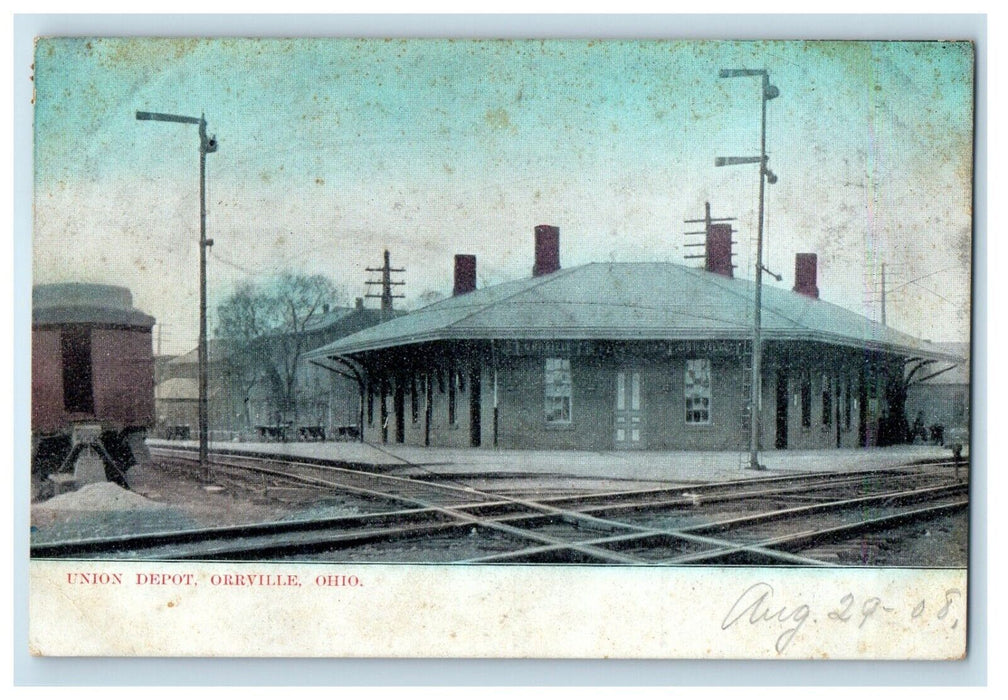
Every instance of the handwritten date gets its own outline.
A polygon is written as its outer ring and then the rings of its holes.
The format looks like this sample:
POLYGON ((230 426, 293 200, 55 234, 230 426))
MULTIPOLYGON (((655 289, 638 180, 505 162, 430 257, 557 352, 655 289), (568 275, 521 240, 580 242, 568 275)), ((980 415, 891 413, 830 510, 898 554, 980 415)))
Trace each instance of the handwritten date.
MULTIPOLYGON (((784 628, 775 641, 775 649, 779 654, 785 651, 811 616, 812 610, 807 603, 786 604, 774 600, 774 588, 768 583, 760 581, 746 589, 738 598, 722 620, 721 629, 726 630, 738 625, 784 628)), ((841 597, 836 606, 826 612, 826 620, 840 624, 852 624, 861 630, 872 618, 903 615, 896 607, 888 605, 879 597, 871 596, 860 598, 852 593, 847 593, 841 597)), ((922 620, 932 610, 935 617, 955 629, 959 621, 956 609, 962 598, 962 592, 955 587, 944 590, 944 597, 937 600, 921 599, 909 612, 910 621, 922 620)))

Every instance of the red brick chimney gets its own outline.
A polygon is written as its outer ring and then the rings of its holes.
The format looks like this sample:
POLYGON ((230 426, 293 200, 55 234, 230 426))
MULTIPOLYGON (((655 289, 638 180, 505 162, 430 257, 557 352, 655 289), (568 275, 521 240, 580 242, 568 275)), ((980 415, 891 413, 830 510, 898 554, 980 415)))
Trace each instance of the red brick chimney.
POLYGON ((476 255, 456 254, 454 257, 454 281, 453 296, 469 293, 476 289, 476 255))
POLYGON ((706 271, 723 275, 729 277, 733 277, 732 250, 732 230, 730 224, 709 224, 706 235, 706 271))
POLYGON ((817 255, 813 253, 797 253, 795 259, 795 285, 793 291, 814 298, 819 298, 819 290, 817 286, 817 255))
POLYGON ((547 225, 536 225, 535 230, 535 261, 532 273, 534 277, 551 273, 560 269, 559 254, 559 227, 547 225))

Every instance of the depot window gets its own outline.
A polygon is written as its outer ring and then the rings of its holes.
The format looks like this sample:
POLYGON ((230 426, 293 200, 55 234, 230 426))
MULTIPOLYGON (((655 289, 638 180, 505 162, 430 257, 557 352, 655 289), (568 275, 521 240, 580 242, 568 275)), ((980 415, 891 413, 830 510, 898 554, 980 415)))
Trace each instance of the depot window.
POLYGON ((570 363, 569 359, 561 358, 546 358, 544 382, 545 419, 547 424, 566 424, 571 422, 572 386, 570 363))
POLYGON ((710 424, 711 388, 711 365, 709 359, 692 359, 686 361, 684 384, 685 410, 685 419, 687 424, 710 424))

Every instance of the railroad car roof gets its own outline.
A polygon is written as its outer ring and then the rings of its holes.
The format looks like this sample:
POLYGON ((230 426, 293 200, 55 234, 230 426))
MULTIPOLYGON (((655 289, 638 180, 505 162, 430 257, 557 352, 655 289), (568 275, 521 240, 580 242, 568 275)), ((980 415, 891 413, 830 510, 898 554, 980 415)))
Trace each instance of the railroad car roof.
MULTIPOLYGON (((507 282, 439 301, 419 310, 345 337, 307 354, 310 359, 441 340, 500 339, 588 339, 635 340, 745 339, 751 336, 754 283, 672 263, 593 263, 523 280, 507 282)), ((804 340, 889 352, 926 359, 958 362, 961 358, 945 349, 884 326, 837 305, 765 284, 762 299, 762 331, 765 340, 804 340)))
POLYGON ((33 326, 48 325, 89 324, 149 329, 154 325, 155 319, 132 306, 132 295, 128 289, 120 286, 85 283, 58 283, 37 285, 32 289, 32 318, 33 326))

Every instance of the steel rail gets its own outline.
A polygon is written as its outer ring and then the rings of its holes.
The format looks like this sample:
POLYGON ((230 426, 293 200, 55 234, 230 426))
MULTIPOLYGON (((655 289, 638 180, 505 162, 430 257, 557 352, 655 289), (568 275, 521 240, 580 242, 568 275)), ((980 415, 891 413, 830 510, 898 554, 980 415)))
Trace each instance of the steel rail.
POLYGON ((408 521, 418 517, 426 518, 433 514, 427 509, 408 509, 371 514, 343 516, 319 519, 285 521, 181 530, 142 533, 76 540, 45 542, 31 545, 30 551, 33 558, 69 557, 118 550, 151 548, 241 537, 274 536, 302 531, 321 530, 333 528, 364 527, 385 521, 392 523, 408 521))
MULTIPOLYGON (((383 530, 315 536, 308 540, 302 533, 361 523, 366 517, 371 523, 390 519, 387 513, 303 522, 265 524, 164 533, 155 533, 80 541, 51 543, 35 546, 31 551, 35 557, 69 556, 100 551, 161 547, 240 537, 242 542, 192 548, 180 553, 169 553, 171 559, 189 559, 253 553, 260 554, 325 548, 337 544, 349 545, 384 539, 397 539, 457 528, 444 523, 418 525, 408 528, 394 527, 383 530), (275 537, 301 535, 285 543, 278 543, 275 537), (269 541, 249 542, 257 538, 269 541)), ((427 505, 421 508, 395 513, 398 518, 441 514, 460 520, 462 528, 482 527, 558 549, 573 551, 592 559, 610 563, 635 564, 642 563, 639 559, 515 527, 503 521, 510 520, 526 523, 560 519, 582 521, 585 517, 550 507, 547 513, 509 515, 486 518, 464 512, 464 510, 520 506, 541 511, 543 506, 534 502, 516 502, 512 499, 458 505, 451 508, 427 505)), ((422 500, 370 489, 282 472, 261 467, 228 463, 218 460, 217 465, 259 472, 317 486, 332 487, 383 499, 425 504, 422 500)), ((592 518, 591 525, 615 529, 628 527, 621 523, 592 518)))
POLYGON ((915 522, 959 511, 969 506, 969 499, 962 499, 951 503, 941 504, 909 511, 836 526, 805 533, 795 533, 774 539, 768 546, 792 549, 803 549, 815 544, 842 539, 847 539, 851 536, 911 522, 915 522))
MULTIPOLYGON (((635 542, 651 539, 668 542, 678 542, 715 546, 723 546, 727 541, 717 538, 704 537, 673 530, 654 529, 641 526, 627 526, 635 532, 612 536, 580 541, 580 544, 594 547, 635 542)), ((470 559, 459 563, 502 563, 519 559, 525 559, 543 554, 560 552, 567 548, 563 546, 537 546, 520 550, 470 559)), ((826 563, 816 559, 770 549, 761 545, 735 545, 747 552, 764 556, 765 558, 789 564, 797 564, 811 566, 824 566, 826 563)), ((664 561, 644 560, 642 564, 653 566, 667 565, 664 561)))
POLYGON ((691 532, 715 532, 807 515, 881 503, 903 504, 958 494, 967 490, 967 484, 952 484, 948 485, 923 487, 899 492, 890 492, 794 507, 734 518, 701 525, 689 526, 683 530, 691 532))
MULTIPOLYGON (((649 565, 654 563, 634 557, 630 557, 588 545, 581 546, 576 542, 566 541, 506 525, 498 519, 476 518, 453 508, 426 503, 417 499, 368 490, 384 498, 391 498, 438 509, 450 515, 454 515, 473 525, 480 525, 544 545, 555 547, 559 550, 572 550, 584 555, 610 563, 649 565)), ((558 508, 536 501, 512 498, 511 502, 561 518, 571 524, 580 524, 612 531, 627 530, 648 535, 665 535, 711 546, 734 547, 736 543, 716 538, 685 534, 678 531, 644 527, 600 518, 575 511, 558 508)), ((765 557, 793 563, 811 564, 814 560, 806 558, 797 558, 791 555, 755 547, 753 551, 765 557)), ((391 479, 416 484, 413 480, 402 477, 366 473, 367 477, 391 479)), ((462 490, 469 494, 476 490, 467 487, 439 485, 454 491, 462 490)), ((325 469, 344 473, 352 470, 336 467, 327 467, 325 469)), ((351 471, 356 477, 361 472, 351 471)), ((356 490, 360 487, 342 487, 356 490)))
MULTIPOLYGON (((764 540, 758 544, 763 547, 784 548, 788 550, 801 549, 826 541, 842 541, 861 533, 888 529, 909 522, 916 522, 955 512, 969 506, 969 500, 965 499, 904 512, 816 530, 781 536, 764 540)), ((671 565, 711 563, 746 551, 743 547, 735 550, 700 553, 662 562, 671 565)))
MULTIPOLYGON (((839 474, 832 472, 818 472, 697 484, 683 486, 640 489, 628 489, 587 494, 554 496, 535 501, 557 505, 564 503, 587 503, 593 500, 610 503, 612 498, 657 496, 673 494, 680 498, 684 492, 701 496, 703 492, 716 491, 728 491, 729 498, 706 498, 702 502, 716 502, 724 500, 743 500, 747 498, 763 498, 796 491, 808 490, 809 482, 823 482, 823 489, 861 481, 867 476, 896 479, 908 476, 925 476, 915 472, 866 470, 839 474), (776 491, 737 492, 730 489, 740 485, 755 485, 778 482, 797 482, 793 488, 776 491)), ((471 487, 446 484, 436 484, 412 478, 357 470, 313 461, 304 462, 296 458, 287 459, 274 457, 247 456, 234 452, 227 452, 229 456, 329 471, 334 470, 373 479, 392 479, 427 488, 463 492, 469 495, 476 493, 491 495, 471 487)), ((263 469, 246 465, 230 464, 236 468, 252 470, 263 469)), ((273 476, 287 476, 289 472, 270 471, 273 476)), ((658 501, 657 506, 669 505, 673 502, 658 501)), ((647 501, 640 504, 646 508, 647 501)), ((497 496, 502 499, 513 497, 497 496)), ((686 498, 695 504, 694 499, 686 498)), ((179 449, 189 452, 185 447, 179 449)))
MULTIPOLYGON (((704 537, 680 530, 666 530, 629 525, 625 523, 597 518, 581 512, 573 512, 549 506, 540 501, 529 501, 525 499, 510 499, 514 502, 533 510, 539 510, 574 524, 579 523, 611 530, 624 529, 636 530, 634 534, 620 537, 621 540, 632 540, 644 537, 669 537, 717 547, 726 550, 742 549, 768 558, 794 560, 786 554, 751 545, 742 545, 717 538, 704 537)), ((584 546, 505 525, 500 519, 477 518, 465 513, 458 513, 455 508, 435 507, 449 515, 461 516, 466 524, 478 525, 502 531, 513 536, 540 542, 540 551, 544 545, 557 551, 567 549, 605 561, 614 558, 612 553, 599 550, 584 540, 584 546)), ((390 479, 415 486, 419 483, 413 479, 347 469, 330 465, 306 464, 300 461, 288 460, 288 464, 317 468, 376 479, 390 479)), ((403 500, 419 504, 426 504, 421 500, 369 489, 365 491, 381 498, 403 500)), ((418 482, 427 487, 433 486, 452 491, 464 491, 470 495, 477 490, 467 487, 418 482)), ((251 457, 257 461, 282 462, 274 456, 267 458, 251 457)), ((650 563, 623 557, 618 563, 650 563)), ((335 487, 351 490, 361 489, 344 484, 339 484, 335 487)), ((809 564, 816 561, 801 557, 801 563, 809 564)), ((244 465, 234 465, 250 469, 263 469, 244 465)), ((905 472, 899 472, 898 476, 906 476, 905 472)), ((741 480, 743 484, 753 480, 741 480)), ((572 497, 563 497, 569 501, 572 497)), ((869 474, 877 475, 876 471, 869 474)))
MULTIPOLYGON (((382 540, 393 540, 459 528, 468 529, 473 523, 420 523, 411 527, 403 527, 402 523, 444 514, 440 508, 417 508, 405 510, 321 519, 289 521, 110 537, 35 545, 31 551, 33 557, 68 557, 99 552, 160 548, 240 537, 242 542, 191 549, 167 558, 190 559, 205 556, 276 553, 326 548, 337 545, 350 546, 382 540), (270 540, 255 545, 254 539, 275 538, 282 535, 297 537, 284 546, 270 540), (323 533, 308 541, 302 534, 339 528, 340 534, 335 536, 323 533), (386 523, 396 525, 383 530, 365 529, 386 523), (356 532, 347 533, 346 528, 357 528, 356 532)), ((815 511, 870 504, 911 496, 917 498, 962 490, 960 485, 887 493, 835 502, 825 507, 820 504, 801 508, 781 510, 679 529, 677 533, 698 534, 713 530, 717 531, 815 511)), ((568 520, 564 511, 552 514, 502 513, 491 519, 507 526, 507 521, 529 525, 568 520)), ((651 528, 629 534, 583 541, 581 544, 594 546, 633 541, 657 536, 666 540, 673 537, 666 532, 651 528)), ((498 511, 520 505, 510 501, 465 504, 454 507, 460 510, 498 511)), ((567 540, 522 550, 520 555, 551 552, 569 548, 567 540)), ((514 556, 506 553, 488 557, 486 561, 503 561, 514 556)), ((291 477, 322 486, 330 482, 303 477, 291 477)), ((604 506, 596 506, 586 509, 591 511, 604 506)), ((612 521, 604 520, 607 527, 612 521)))
MULTIPOLYGON (((601 546, 616 544, 639 544, 645 540, 657 538, 656 543, 663 544, 668 542, 669 538, 695 544, 720 546, 718 550, 702 552, 653 562, 662 565, 688 564, 722 555, 726 556, 741 553, 752 553, 776 559, 787 558, 772 550, 775 545, 769 540, 753 544, 732 543, 728 548, 722 544, 724 540, 702 536, 705 532, 725 530, 770 521, 802 516, 825 511, 839 511, 879 503, 912 503, 956 494, 966 489, 965 485, 956 485, 932 487, 901 492, 892 492, 789 509, 784 509, 705 524, 685 527, 674 530, 663 530, 639 526, 638 533, 586 540, 586 544, 601 546)), ((503 553, 467 560, 467 563, 484 563, 499 562, 539 555, 556 550, 545 547, 534 547, 508 553, 503 553)), ((824 565, 821 561, 805 558, 791 562, 824 565)))
MULTIPOLYGON (((671 500, 612 503, 614 496, 633 497, 643 495, 638 491, 627 491, 607 494, 610 502, 592 507, 583 505, 586 501, 597 499, 597 493, 586 496, 565 496, 531 500, 512 497, 485 504, 502 505, 506 503, 518 503, 529 508, 552 508, 549 513, 559 515, 555 508, 559 504, 574 504, 574 512, 581 514, 608 513, 630 510, 638 511, 672 507, 694 507, 700 504, 684 494, 681 489, 660 489, 661 493, 678 493, 677 497, 671 500)), ((862 476, 837 475, 831 474, 832 478, 816 479, 816 485, 803 484, 793 485, 786 489, 725 493, 703 499, 708 503, 778 497, 785 494, 820 489, 829 489, 864 480, 862 476)), ((323 487, 334 488, 330 482, 303 477, 295 477, 287 472, 279 472, 259 467, 231 464, 237 468, 264 472, 276 476, 287 476, 323 487)), ((885 475, 886 479, 920 477, 917 473, 893 472, 885 475)), ((368 490, 367 495, 389 501, 388 492, 368 490)), ((828 509, 832 501, 822 501, 815 505, 828 509)), ((380 478, 389 475, 375 475, 364 473, 367 478, 380 478)), ((335 488, 351 489, 356 488, 338 483, 335 488)), ((748 485, 752 480, 738 480, 737 484, 748 485)), ((457 509, 468 510, 468 505, 453 505, 457 509)), ((654 495, 656 490, 646 490, 645 495, 654 495)), ((473 492, 464 487, 468 496, 473 492)), ((414 500, 418 505, 426 501, 414 500)), ((392 477, 401 480, 405 477, 392 477)), ((474 504, 470 507, 475 508, 479 504, 474 504)))
MULTIPOLYGON (((458 486, 441 483, 430 483, 415 476, 400 476, 363 469, 354 469, 347 465, 366 463, 356 463, 328 458, 218 448, 214 453, 231 457, 296 465, 311 468, 335 469, 377 477, 402 480, 417 485, 424 484, 432 488, 473 491, 472 487, 458 486)), ((687 488, 695 490, 714 490, 741 484, 764 483, 798 480, 813 480, 837 478, 838 472, 797 472, 790 474, 739 479, 721 482, 678 482, 675 486, 659 487, 651 489, 625 489, 609 493, 639 493, 672 491, 687 488)), ((908 468, 917 468, 931 466, 953 466, 955 461, 929 461, 920 460, 886 467, 843 472, 843 476, 853 478, 860 476, 875 476, 892 473, 898 475, 908 468)), ((184 454, 194 452, 194 448, 183 446, 169 446, 157 445, 149 449, 184 454)), ((389 452, 390 456, 402 461, 404 466, 425 469, 424 465, 412 463, 389 452)), ((459 478, 454 474, 432 474, 430 478, 459 478)), ((959 464, 968 464, 968 458, 959 464)), ((590 496, 606 496, 602 493, 590 496)))
MULTIPOLYGON (((481 525, 494 529, 494 524, 506 534, 543 543, 548 547, 563 549, 572 549, 570 542, 542 536, 508 526, 500 522, 501 518, 478 518, 466 513, 456 514, 454 510, 462 508, 480 508, 486 506, 504 507, 515 500, 505 501, 487 502, 476 504, 456 504, 454 508, 448 511, 443 508, 428 507, 425 501, 387 492, 361 488, 344 483, 335 483, 296 475, 258 467, 251 467, 246 464, 237 465, 232 463, 231 467, 244 470, 251 469, 273 476, 316 486, 331 487, 354 492, 386 500, 405 501, 425 506, 412 512, 416 513, 424 512, 425 517, 439 513, 453 517, 462 516, 464 526, 481 525)), ((335 471, 365 478, 380 478, 389 479, 416 487, 421 484, 426 487, 438 486, 412 479, 337 468, 330 465, 314 463, 305 463, 299 460, 297 466, 312 468, 325 467, 325 471, 335 471)), ((544 519, 542 515, 531 515, 513 516, 506 519, 518 519, 524 522, 550 520, 559 517, 569 521, 584 522, 583 514, 576 514, 551 507, 544 519)), ((400 539, 421 532, 415 528, 390 528, 385 533, 372 531, 362 535, 358 532, 354 536, 359 543, 363 539, 400 539)), ((171 533, 175 540, 190 541, 197 537, 207 538, 215 535, 212 531, 204 531, 202 535, 191 533, 171 533)), ((625 529, 625 524, 594 518, 589 523, 594 526, 600 526, 610 529, 625 529)), ((612 553, 581 549, 580 553, 596 559, 613 560, 612 553)), ((469 495, 484 495, 469 487, 443 486, 454 493, 462 491, 469 495)), ((246 537, 250 534, 250 526, 230 528, 231 534, 246 537)), ((827 474, 822 476, 813 474, 807 477, 819 481, 830 481, 837 482, 836 475, 827 474)), ((146 535, 146 542, 151 545, 156 541, 165 542, 165 535, 146 535)), ((283 462, 282 458, 272 455, 265 458, 251 457, 254 461, 283 462)), ((523 506, 542 510, 543 504, 520 499, 523 506)), ((675 536, 674 532, 659 531, 652 528, 647 531, 648 535, 675 536)), ((78 549, 93 550, 97 543, 70 543, 70 545, 76 544, 78 549)), ((782 477, 772 477, 766 481, 795 481, 795 476, 789 475, 782 477)), ((580 497, 557 497, 556 502, 577 502, 580 497)), ((260 528, 252 532, 276 532, 276 525, 267 525, 266 529, 260 528)), ((309 528, 317 530, 325 527, 324 521, 315 521, 309 528)), ((618 492, 624 495, 641 495, 641 490, 618 492)), ((666 488, 646 490, 652 493, 674 491, 666 488)), ((44 555, 46 550, 36 548, 32 553, 37 556, 44 555)), ((384 517, 381 514, 372 514, 371 518, 372 522, 384 517)), ((121 539, 113 545, 121 547, 127 543, 121 539)), ((740 480, 736 483, 752 484, 754 480, 740 480)), ((226 532, 219 528, 215 536, 219 537, 226 532)), ((283 525, 284 532, 290 532, 290 525, 283 525)), ((246 459, 250 459, 249 455, 235 455, 246 459)), ((731 544, 716 540, 715 544, 731 544)), ((724 489, 726 484, 713 485, 724 489)), ((344 541, 349 538, 342 536, 338 540, 344 541)), ((234 546, 227 548, 231 551, 236 551, 234 546)), ((845 480, 849 481, 851 476, 847 474, 845 480)), ((256 551, 246 547, 244 551, 256 551)), ((298 543, 297 547, 302 547, 304 543, 298 543)), ((650 506, 655 507, 655 503, 651 501, 650 506)), ((609 494, 610 499, 617 494, 609 494)), ((624 557, 621 563, 627 563, 624 557)), ((854 479, 861 478, 855 474, 854 479)), ((357 516, 358 523, 361 516, 357 516)), ((577 549, 576 542, 573 549, 577 549)), ((868 473, 877 475, 876 472, 868 473)), ((344 525, 348 524, 345 520, 344 525)))
MULTIPOLYGON (((454 507, 435 504, 413 497, 343 484, 329 484, 352 492, 415 505, 448 515, 470 526, 480 526, 522 539, 549 545, 556 545, 564 543, 556 538, 507 525, 491 518, 483 518, 471 515, 454 507)), ((645 563, 636 558, 591 547, 582 547, 575 543, 567 543, 567 548, 578 552, 588 557, 610 563, 625 564, 639 564, 645 563)), ((407 483, 415 487, 418 482, 409 479, 381 474, 376 475, 337 467, 327 467, 327 471, 333 471, 358 477, 363 476, 407 483)), ((490 496, 467 487, 446 487, 453 491, 460 491, 469 495, 476 494, 490 499, 490 496)), ((524 506, 528 507, 530 503, 520 502, 524 506)), ((254 467, 255 470, 263 470, 259 467, 254 467)))

